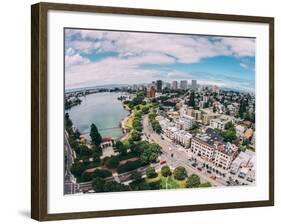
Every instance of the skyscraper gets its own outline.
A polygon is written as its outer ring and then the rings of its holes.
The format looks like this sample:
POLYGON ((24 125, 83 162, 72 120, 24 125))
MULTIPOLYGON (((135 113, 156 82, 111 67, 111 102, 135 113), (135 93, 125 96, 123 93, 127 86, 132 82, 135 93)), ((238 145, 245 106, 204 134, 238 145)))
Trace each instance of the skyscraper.
POLYGON ((192 80, 191 90, 192 88, 192 90, 196 90, 197 86, 197 80, 192 80))
POLYGON ((172 89, 177 89, 178 87, 178 82, 177 81, 173 81, 172 84, 172 89))
POLYGON ((156 83, 156 88, 157 92, 161 92, 162 90, 162 80, 157 80, 156 83))
POLYGON ((181 80, 180 83, 180 89, 184 90, 188 89, 187 88, 188 83, 187 80, 181 80))

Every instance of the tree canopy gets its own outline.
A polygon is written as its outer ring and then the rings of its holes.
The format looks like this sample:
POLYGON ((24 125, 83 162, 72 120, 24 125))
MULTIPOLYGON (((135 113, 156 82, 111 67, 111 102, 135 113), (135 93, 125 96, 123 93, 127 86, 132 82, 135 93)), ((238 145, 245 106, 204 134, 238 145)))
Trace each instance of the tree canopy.
POLYGON ((188 176, 190 177, 188 178, 186 187, 189 188, 194 188, 199 187, 200 183, 200 177, 198 175, 194 174, 190 175, 192 176, 188 176))
POLYGON ((182 166, 177 166, 179 167, 176 167, 173 173, 175 178, 175 179, 179 180, 183 180, 187 177, 187 173, 186 169, 182 166))
POLYGON ((99 132, 97 128, 94 123, 92 124, 91 125, 90 135, 92 142, 93 143, 97 146, 99 146, 100 145, 102 141, 102 137, 99 132))
POLYGON ((161 172, 162 176, 166 177, 171 176, 172 173, 169 166, 167 165, 166 165, 161 168, 161 172))

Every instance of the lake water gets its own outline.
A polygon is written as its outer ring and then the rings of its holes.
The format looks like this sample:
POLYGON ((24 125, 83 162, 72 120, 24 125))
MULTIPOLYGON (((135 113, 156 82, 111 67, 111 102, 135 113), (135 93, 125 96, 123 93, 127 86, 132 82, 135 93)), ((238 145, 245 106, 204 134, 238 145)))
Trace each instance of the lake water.
POLYGON ((67 111, 74 125, 82 134, 89 133, 91 124, 94 123, 97 127, 101 135, 104 137, 110 136, 114 138, 122 137, 122 131, 120 127, 120 121, 124 118, 129 114, 123 107, 122 103, 117 98, 123 93, 111 92, 103 92, 101 93, 96 93, 87 95, 81 98, 82 101, 80 105, 75 106, 68 110, 67 111))

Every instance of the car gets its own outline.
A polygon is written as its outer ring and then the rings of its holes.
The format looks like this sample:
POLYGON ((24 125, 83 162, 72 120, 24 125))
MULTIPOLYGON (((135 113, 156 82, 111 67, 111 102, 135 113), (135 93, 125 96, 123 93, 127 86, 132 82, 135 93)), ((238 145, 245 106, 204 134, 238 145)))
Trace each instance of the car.
POLYGON ((197 163, 192 163, 192 166, 195 167, 197 166, 197 163))
POLYGON ((207 170, 207 173, 211 174, 212 172, 209 170, 207 170))
POLYGON ((164 138, 165 137, 161 136, 161 139, 164 140, 164 138))
POLYGON ((165 160, 160 160, 160 165, 166 164, 168 162, 165 160))
POLYGON ((253 179, 249 177, 246 179, 248 182, 253 182, 253 179))
POLYGON ((202 168, 201 167, 197 167, 198 170, 201 171, 202 171, 202 168))

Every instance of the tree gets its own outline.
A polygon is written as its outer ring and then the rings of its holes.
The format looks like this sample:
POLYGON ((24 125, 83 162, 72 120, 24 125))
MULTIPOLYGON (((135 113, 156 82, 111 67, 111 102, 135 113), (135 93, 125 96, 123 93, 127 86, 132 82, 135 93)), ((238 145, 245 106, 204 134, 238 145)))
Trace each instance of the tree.
POLYGON ((167 165, 166 165, 161 168, 161 172, 162 176, 167 177, 171 175, 172 173, 169 166, 167 165))
POLYGON ((250 142, 249 139, 245 138, 243 138, 242 145, 245 146, 249 145, 250 142))
POLYGON ((224 139, 224 141, 229 142, 231 142, 237 138, 236 133, 236 131, 233 127, 233 129, 229 129, 225 131, 222 132, 222 136, 224 139))
POLYGON ((153 178, 157 176, 157 174, 154 167, 150 166, 146 169, 146 176, 149 178, 153 178))
POLYGON ((140 172, 136 171, 132 171, 131 176, 130 174, 130 179, 135 181, 136 182, 140 182, 142 179, 142 174, 140 172))
POLYGON ((85 164, 81 163, 73 163, 70 170, 73 175, 77 177, 77 176, 81 176, 81 175, 87 168, 85 164))
POLYGON ((246 102, 244 98, 243 97, 240 101, 239 114, 239 116, 242 120, 244 118, 244 114, 246 111, 246 102))
POLYGON ((195 94, 193 90, 190 95, 190 96, 189 100, 188 105, 194 107, 195 105, 195 94))
POLYGON ((208 108, 209 106, 209 101, 205 102, 204 101, 203 108, 208 108))
POLYGON ((132 125, 132 126, 135 130, 140 132, 141 130, 142 132, 142 126, 141 119, 137 117, 135 118, 134 119, 132 125))
POLYGON ((117 168, 119 164, 119 160, 118 157, 114 156, 113 156, 109 158, 105 163, 106 166, 110 168, 117 168))
POLYGON ((120 141, 117 141, 115 145, 115 148, 117 152, 119 152, 120 155, 126 155, 127 153, 127 149, 126 145, 122 144, 124 143, 120 141))
POLYGON ((131 137, 133 141, 137 141, 141 140, 141 133, 138 131, 133 131, 131 135, 131 137))
POLYGON ((128 190, 129 189, 125 187, 125 185, 118 183, 115 181, 109 181, 104 184, 104 189, 103 187, 104 192, 115 192, 128 190))
POLYGON ((155 112, 150 112, 152 113, 149 113, 148 117, 150 121, 155 119, 157 115, 156 114, 155 112))
POLYGON ((184 180, 187 176, 187 172, 185 168, 181 166, 177 166, 179 167, 176 167, 173 173, 175 178, 175 179, 180 180, 184 180))
POLYGON ((149 143, 148 147, 144 148, 143 151, 140 156, 141 161, 145 164, 149 164, 150 163, 155 162, 160 154, 161 150, 160 152, 160 146, 158 144, 154 143, 150 144, 149 143))
POLYGON ((160 123, 156 120, 154 120, 151 122, 152 128, 155 132, 159 134, 162 133, 162 129, 160 123))
POLYGON ((199 187, 200 183, 200 177, 197 175, 195 174, 191 174, 193 175, 189 176, 186 187, 189 188, 194 188, 199 187))
POLYGON ((81 135, 79 131, 80 130, 76 130, 73 135, 74 138, 78 140, 80 139, 80 135, 81 135))
POLYGON ((97 146, 99 146, 101 144, 102 140, 102 138, 96 126, 94 125, 96 124, 92 124, 91 126, 90 135, 92 142, 93 143, 97 146))
POLYGON ((234 125, 230 120, 229 122, 225 124, 225 128, 226 130, 230 129, 234 129, 234 125))
POLYGON ((105 179, 104 181, 104 179, 100 177, 95 177, 97 178, 93 178, 92 182, 92 186, 95 192, 104 192, 105 179))
POLYGON ((147 114, 149 111, 149 106, 144 106, 141 111, 142 111, 143 114, 147 114))

